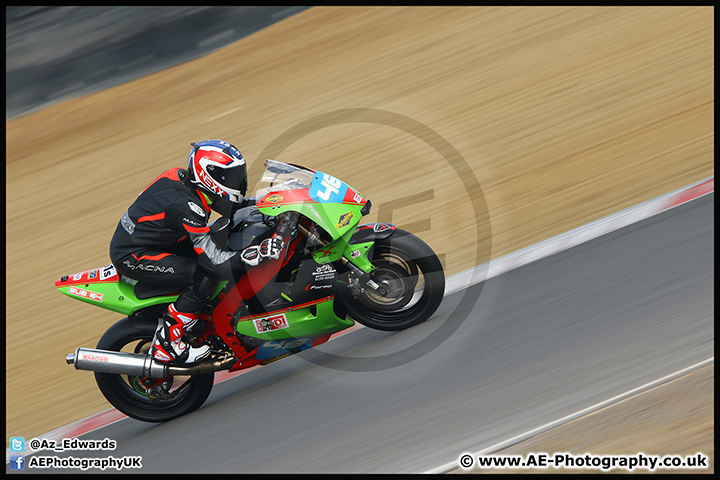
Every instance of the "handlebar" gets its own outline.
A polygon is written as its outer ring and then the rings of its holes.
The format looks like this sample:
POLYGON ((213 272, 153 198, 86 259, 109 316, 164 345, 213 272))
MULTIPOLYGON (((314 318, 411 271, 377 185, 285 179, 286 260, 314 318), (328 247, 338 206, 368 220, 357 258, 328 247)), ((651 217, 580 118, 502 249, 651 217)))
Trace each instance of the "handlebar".
POLYGON ((281 237, 285 237, 291 235, 298 225, 299 217, 299 212, 290 211, 289 212, 285 212, 279 215, 279 223, 276 229, 275 235, 281 237))

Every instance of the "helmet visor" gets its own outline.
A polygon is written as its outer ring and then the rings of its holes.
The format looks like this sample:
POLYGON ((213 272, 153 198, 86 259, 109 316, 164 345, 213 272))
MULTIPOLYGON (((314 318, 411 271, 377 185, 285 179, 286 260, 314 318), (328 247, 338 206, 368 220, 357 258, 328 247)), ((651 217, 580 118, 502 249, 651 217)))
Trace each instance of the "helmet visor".
POLYGON ((245 196, 247 189, 247 172, 246 165, 244 162, 241 164, 237 164, 227 167, 208 165, 207 170, 208 174, 219 184, 228 189, 238 191, 244 196, 245 196))

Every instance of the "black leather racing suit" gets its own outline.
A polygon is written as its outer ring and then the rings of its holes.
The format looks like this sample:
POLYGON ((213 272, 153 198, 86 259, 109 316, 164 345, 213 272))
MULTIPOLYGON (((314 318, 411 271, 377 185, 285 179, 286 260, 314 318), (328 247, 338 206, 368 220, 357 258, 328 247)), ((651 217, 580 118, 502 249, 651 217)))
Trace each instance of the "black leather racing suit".
POLYGON ((199 313, 207 299, 213 292, 219 278, 229 279, 234 271, 244 268, 239 253, 221 250, 211 238, 208 223, 211 211, 205 197, 188 180, 188 171, 179 167, 165 172, 144 189, 135 201, 122 216, 110 244, 110 259, 120 273, 132 279, 153 284, 176 286, 180 296, 175 303, 177 310, 183 312, 199 313))

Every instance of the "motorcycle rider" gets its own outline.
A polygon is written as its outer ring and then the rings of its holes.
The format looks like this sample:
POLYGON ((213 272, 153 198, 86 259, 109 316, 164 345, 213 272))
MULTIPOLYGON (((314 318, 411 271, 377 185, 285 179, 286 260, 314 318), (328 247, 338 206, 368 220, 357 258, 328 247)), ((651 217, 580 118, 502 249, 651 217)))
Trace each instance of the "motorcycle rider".
POLYGON ((231 278, 233 273, 258 264, 265 258, 278 259, 284 244, 280 239, 266 239, 259 245, 250 246, 241 252, 222 250, 211 237, 208 222, 211 210, 228 215, 228 211, 252 204, 253 200, 245 198, 248 184, 245 160, 235 146, 222 140, 213 139, 193 143, 187 162, 187 169, 173 168, 163 173, 145 188, 122 216, 110 244, 111 261, 122 275, 141 282, 159 285, 178 286, 179 298, 169 306, 157 331, 151 352, 155 360, 176 364, 197 362, 210 355, 210 346, 195 347, 188 345, 183 339, 184 334, 196 324, 203 307, 216 288, 219 280, 231 278))

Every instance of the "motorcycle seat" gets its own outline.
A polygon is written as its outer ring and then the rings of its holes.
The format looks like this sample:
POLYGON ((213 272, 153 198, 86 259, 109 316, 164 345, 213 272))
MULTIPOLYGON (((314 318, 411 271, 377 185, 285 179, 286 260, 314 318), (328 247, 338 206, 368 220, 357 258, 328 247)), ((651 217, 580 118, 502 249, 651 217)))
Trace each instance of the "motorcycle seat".
POLYGON ((139 299, 145 299, 162 296, 178 295, 181 289, 174 285, 160 285, 141 282, 137 282, 134 287, 134 294, 139 299))

